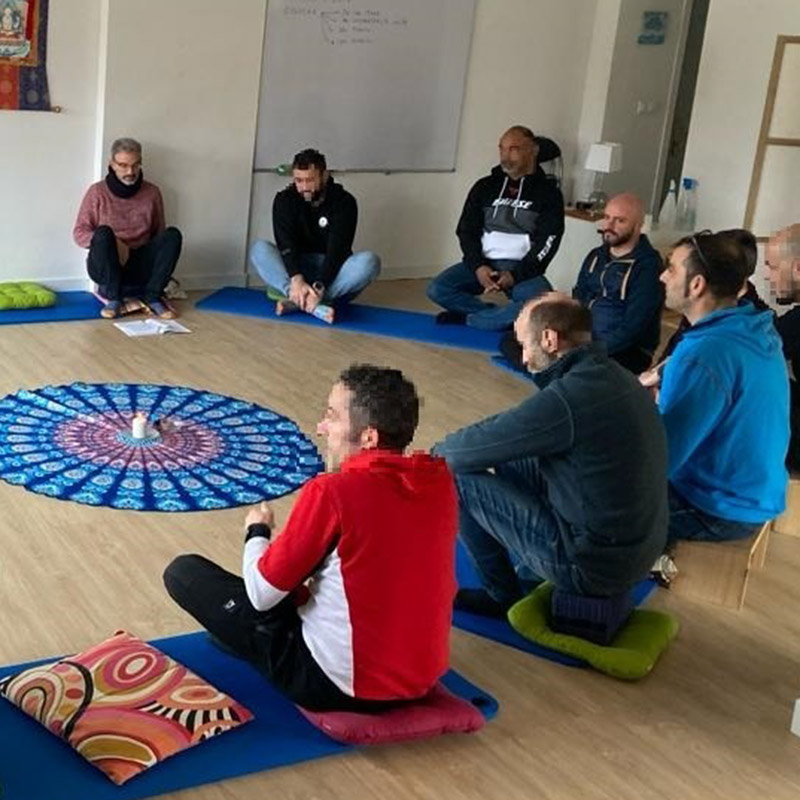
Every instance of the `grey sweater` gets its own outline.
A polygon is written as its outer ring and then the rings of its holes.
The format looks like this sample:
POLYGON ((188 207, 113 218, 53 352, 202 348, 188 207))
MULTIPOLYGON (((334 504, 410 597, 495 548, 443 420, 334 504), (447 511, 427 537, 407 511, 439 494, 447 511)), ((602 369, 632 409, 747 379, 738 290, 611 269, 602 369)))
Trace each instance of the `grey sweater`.
POLYGON ((546 501, 557 518, 565 550, 578 569, 588 592, 601 595, 618 592, 643 578, 666 543, 668 519, 667 500, 667 455, 664 429, 655 404, 633 375, 608 358, 602 343, 577 347, 535 378, 540 390, 517 406, 450 434, 434 448, 434 453, 445 458, 454 474, 485 470, 510 461, 534 458, 546 486, 546 501))

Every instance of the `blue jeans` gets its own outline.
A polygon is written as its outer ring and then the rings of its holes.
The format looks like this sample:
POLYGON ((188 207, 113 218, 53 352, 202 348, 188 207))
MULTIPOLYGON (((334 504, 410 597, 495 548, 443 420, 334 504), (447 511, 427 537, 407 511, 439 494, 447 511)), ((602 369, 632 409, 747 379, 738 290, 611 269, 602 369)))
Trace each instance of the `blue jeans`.
MULTIPOLYGON (((338 301, 342 303, 352 300, 377 277, 380 271, 380 259, 375 253, 368 251, 354 253, 344 262, 330 285, 326 288, 325 297, 326 302, 338 301)), ((257 240, 253 245, 250 252, 250 260, 263 281, 269 286, 287 297, 289 293, 290 279, 279 250, 273 243, 263 240, 257 240)), ((304 276, 312 276, 317 273, 325 258, 323 253, 309 253, 299 255, 300 268, 304 276)))
MULTIPOLYGON (((509 303, 501 307, 483 302, 477 297, 485 291, 477 279, 473 270, 461 262, 446 269, 429 283, 427 289, 428 298, 445 309, 466 314, 468 325, 487 330, 504 330, 511 327, 525 302, 535 296, 552 290, 551 284, 543 275, 516 283, 506 295, 511 299, 509 303)), ((498 269, 511 269, 511 265, 505 266, 497 262, 494 266, 498 269)))
POLYGON ((712 542, 716 542, 747 538, 758 531, 764 523, 751 523, 731 521, 705 513, 693 506, 669 484, 668 489, 669 515, 668 542, 673 542, 679 539, 712 542))
POLYGON ((497 466, 495 472, 459 473, 455 477, 459 501, 459 535, 474 564, 483 586, 493 599, 504 605, 511 605, 524 595, 526 584, 546 579, 562 589, 574 593, 583 593, 584 589, 577 567, 570 563, 565 549, 557 516, 547 502, 545 486, 539 474, 535 458, 527 458, 497 466))

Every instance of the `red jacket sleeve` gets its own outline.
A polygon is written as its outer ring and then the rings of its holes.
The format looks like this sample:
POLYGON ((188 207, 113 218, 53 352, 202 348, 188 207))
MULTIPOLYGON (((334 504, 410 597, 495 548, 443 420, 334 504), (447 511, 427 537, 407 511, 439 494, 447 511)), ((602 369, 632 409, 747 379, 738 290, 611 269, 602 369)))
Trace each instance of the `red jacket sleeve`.
POLYGON ((290 592, 298 587, 314 574, 321 563, 336 545, 340 529, 340 516, 331 492, 325 487, 330 476, 323 476, 309 482, 302 490, 282 532, 263 551, 258 559, 250 561, 250 567, 245 559, 245 580, 250 600, 257 609, 266 610, 277 604, 290 592))

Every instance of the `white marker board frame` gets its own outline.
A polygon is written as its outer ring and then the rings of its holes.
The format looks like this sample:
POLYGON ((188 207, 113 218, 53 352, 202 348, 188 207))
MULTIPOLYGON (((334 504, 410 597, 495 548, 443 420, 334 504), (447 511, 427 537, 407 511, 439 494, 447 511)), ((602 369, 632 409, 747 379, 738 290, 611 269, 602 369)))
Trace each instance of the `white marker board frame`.
POLYGON ((371 171, 453 171, 455 165, 476 0, 268 0, 254 170, 270 170, 290 161, 294 153, 305 147, 315 147, 325 153, 331 169, 371 171))

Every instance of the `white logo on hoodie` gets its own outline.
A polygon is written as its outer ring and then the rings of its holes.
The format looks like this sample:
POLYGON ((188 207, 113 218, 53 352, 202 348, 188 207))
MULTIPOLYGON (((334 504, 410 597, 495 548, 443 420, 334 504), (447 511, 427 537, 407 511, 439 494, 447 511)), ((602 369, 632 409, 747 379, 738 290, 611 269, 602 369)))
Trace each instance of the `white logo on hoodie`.
POLYGON ((532 205, 532 201, 528 201, 508 198, 496 198, 492 204, 493 207, 504 206, 508 206, 515 209, 529 209, 532 205))

